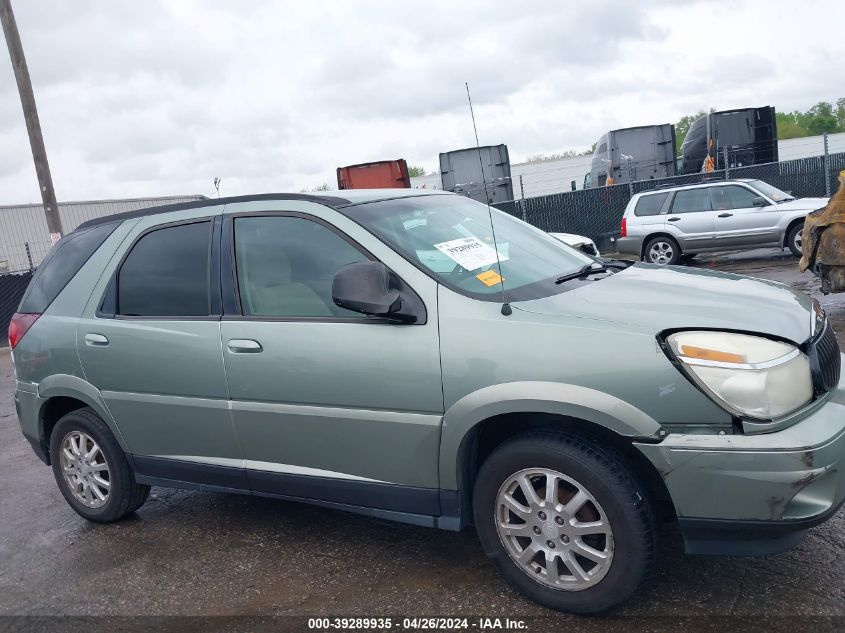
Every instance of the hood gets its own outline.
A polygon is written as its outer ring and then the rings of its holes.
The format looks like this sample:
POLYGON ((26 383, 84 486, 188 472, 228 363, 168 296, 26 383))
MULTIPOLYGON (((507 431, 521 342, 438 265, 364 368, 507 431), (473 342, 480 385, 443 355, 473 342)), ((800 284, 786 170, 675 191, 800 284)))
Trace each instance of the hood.
POLYGON ((512 303, 514 308, 530 313, 590 318, 641 326, 657 332, 679 328, 711 328, 763 333, 800 344, 810 337, 813 314, 811 298, 779 283, 715 271, 676 267, 663 267, 647 264, 635 264, 627 269, 556 295, 536 300, 512 303))
POLYGON ((810 211, 822 208, 828 204, 829 198, 799 198, 798 199, 782 203, 776 205, 776 209, 780 211, 805 210, 810 210, 810 211))

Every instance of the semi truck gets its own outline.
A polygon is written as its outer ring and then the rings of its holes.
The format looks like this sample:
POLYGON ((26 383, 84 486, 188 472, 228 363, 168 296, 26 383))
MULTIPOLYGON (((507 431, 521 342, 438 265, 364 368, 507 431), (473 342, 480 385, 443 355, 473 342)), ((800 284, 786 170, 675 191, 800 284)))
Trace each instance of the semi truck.
POLYGON ((754 108, 744 108, 708 113, 692 123, 681 147, 682 173, 686 174, 766 163, 778 162, 777 136, 775 110, 772 105, 754 108))
POLYGON ((439 154, 442 186, 444 190, 461 194, 482 202, 491 204, 513 200, 514 198, 508 149, 505 144, 492 146, 474 147, 439 154))
POLYGON ((585 176, 584 188, 668 177, 676 174, 676 146, 674 126, 670 124, 660 124, 619 129, 610 131, 601 136, 597 142, 594 152, 590 172, 585 176))

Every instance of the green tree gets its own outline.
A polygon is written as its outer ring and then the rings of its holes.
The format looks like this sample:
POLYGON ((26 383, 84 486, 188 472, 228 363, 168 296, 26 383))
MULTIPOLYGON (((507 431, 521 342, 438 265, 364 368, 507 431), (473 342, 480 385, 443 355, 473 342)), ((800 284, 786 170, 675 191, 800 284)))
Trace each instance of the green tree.
POLYGON ((833 133, 840 131, 833 107, 830 103, 824 102, 819 102, 807 112, 809 119, 807 127, 811 135, 819 135, 825 133, 833 133))
POLYGON ((421 166, 408 166, 409 177, 421 177, 426 175, 426 169, 421 166))

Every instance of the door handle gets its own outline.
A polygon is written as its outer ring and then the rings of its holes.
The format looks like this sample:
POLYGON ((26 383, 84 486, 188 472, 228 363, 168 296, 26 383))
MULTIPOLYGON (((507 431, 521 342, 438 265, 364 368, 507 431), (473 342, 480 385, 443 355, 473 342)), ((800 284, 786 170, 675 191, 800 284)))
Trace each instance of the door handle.
POLYGON ((731 213, 722 213, 717 216, 719 218, 726 218, 731 217, 734 215, 731 213))
POLYGON ((668 218, 668 221, 672 222, 676 222, 681 220, 683 218, 677 217, 672 217, 668 218))
POLYGON ((110 343, 107 337, 103 335, 94 333, 87 333, 84 338, 86 345, 93 346, 106 346, 110 343))
POLYGON ((250 339, 232 339, 228 341, 227 346, 230 352, 235 353, 260 353, 264 349, 258 341, 250 339))

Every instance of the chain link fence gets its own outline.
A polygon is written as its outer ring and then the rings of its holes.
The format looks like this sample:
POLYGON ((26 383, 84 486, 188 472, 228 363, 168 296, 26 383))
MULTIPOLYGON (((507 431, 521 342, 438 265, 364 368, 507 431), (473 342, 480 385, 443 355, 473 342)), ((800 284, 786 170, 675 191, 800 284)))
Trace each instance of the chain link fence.
POLYGON ((706 173, 699 173, 613 185, 514 200, 493 205, 503 211, 520 218, 545 231, 571 233, 587 236, 595 241, 601 252, 613 251, 613 238, 617 234, 624 210, 633 195, 652 189, 731 179, 758 179, 800 198, 809 197, 828 197, 836 191, 838 173, 845 168, 845 152, 817 156, 750 166, 734 166, 740 161, 726 153, 720 165, 729 167, 706 173))

